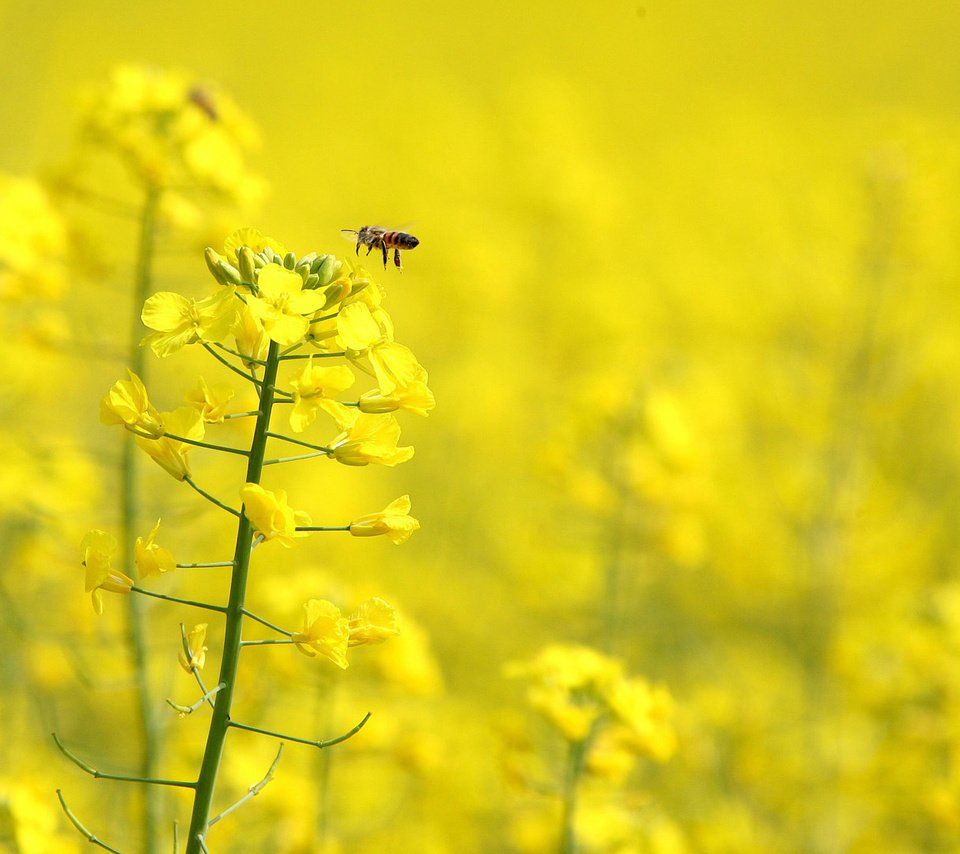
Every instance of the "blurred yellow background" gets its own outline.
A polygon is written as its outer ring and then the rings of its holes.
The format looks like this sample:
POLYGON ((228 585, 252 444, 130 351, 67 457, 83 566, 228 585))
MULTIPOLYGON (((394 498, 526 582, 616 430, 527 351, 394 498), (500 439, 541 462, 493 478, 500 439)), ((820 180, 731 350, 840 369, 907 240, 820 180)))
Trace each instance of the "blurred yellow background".
MULTIPOLYGON (((423 529, 405 546, 316 535, 290 552, 275 550, 252 588, 264 612, 293 623, 305 598, 385 596, 402 610, 405 630, 395 649, 359 654, 346 672, 269 647, 245 663, 244 720, 318 738, 344 731, 372 710, 366 730, 328 755, 289 745, 271 786, 211 834, 217 851, 537 852, 558 850, 556 793, 529 780, 560 780, 561 752, 503 668, 553 643, 588 644, 623 659, 626 670, 667 686, 674 700, 675 754, 583 783, 579 852, 899 852, 960 850, 960 539, 959 532, 960 218, 960 8, 947 2, 471 3, 0 3, 0 172, 43 178, 69 160, 84 86, 101 85, 119 63, 180 70, 230 95, 259 129, 260 148, 250 161, 270 188, 256 213, 206 222, 198 229, 216 249, 234 228, 252 224, 296 251, 353 254, 339 230, 373 223, 412 231, 421 241, 399 272, 367 263, 385 288, 398 336, 429 370, 437 410, 402 424, 415 459, 395 469, 346 470, 326 462, 276 477, 318 524, 341 524, 408 492, 423 529)), ((74 204, 71 214, 89 251, 63 299, 69 343, 38 349, 8 335, 2 431, 12 448, 0 484, 4 568, 0 574, 0 714, 0 851, 86 851, 55 802, 58 787, 89 828, 123 851, 139 850, 139 801, 125 784, 90 779, 58 754, 48 734, 55 729, 93 766, 128 771, 138 749, 120 600, 98 619, 83 592, 77 545, 88 528, 116 526, 117 431, 98 424, 98 400, 123 371, 135 224, 74 204)), ((193 494, 145 460, 144 525, 159 517, 178 560, 223 560, 234 530, 193 494)), ((149 607, 151 675, 158 696, 193 702, 193 684, 176 666, 177 622, 196 619, 187 609, 149 607)), ((160 244, 154 287, 205 295, 210 284, 197 235, 160 244)), ((194 774, 207 718, 163 718, 170 777, 194 774)), ((237 797, 264 775, 274 745, 232 736, 224 773, 237 797)), ((150 365, 151 391, 172 408, 202 353, 150 365)), ((226 581, 208 569, 163 582, 176 595, 224 597, 226 581)), ((237 473, 193 455, 212 492, 231 494, 237 473)), ((138 192, 119 168, 97 190, 133 204, 138 192)), ((188 798, 164 792, 164 824, 189 816, 188 798)))

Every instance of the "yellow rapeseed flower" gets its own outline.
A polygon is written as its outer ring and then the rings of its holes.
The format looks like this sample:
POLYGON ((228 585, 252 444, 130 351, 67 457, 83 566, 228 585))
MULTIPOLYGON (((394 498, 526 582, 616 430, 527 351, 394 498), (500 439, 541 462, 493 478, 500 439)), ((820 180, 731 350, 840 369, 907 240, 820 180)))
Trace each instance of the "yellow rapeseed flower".
POLYGON ((391 414, 372 415, 360 412, 355 420, 329 444, 330 450, 329 456, 342 464, 354 466, 364 466, 372 463, 390 466, 409 460, 415 454, 412 447, 398 447, 400 428, 396 418, 391 414))
POLYGON ((154 575, 159 575, 172 570, 176 568, 176 562, 171 552, 155 543, 161 521, 159 519, 146 539, 138 537, 135 543, 135 562, 141 579, 154 575))
POLYGON ((289 418, 291 429, 295 432, 301 432, 314 421, 319 410, 326 409, 334 418, 338 418, 339 410, 331 407, 331 396, 340 393, 353 385, 355 378, 349 367, 345 365, 330 367, 314 367, 312 354, 301 373, 289 381, 293 391, 293 405, 289 418))
POLYGON ((309 328, 308 316, 321 308, 324 302, 323 295, 314 290, 303 290, 303 280, 299 274, 278 264, 268 264, 260 270, 257 283, 258 289, 257 295, 248 295, 246 300, 252 314, 262 325, 269 338, 282 346, 288 346, 303 340, 309 328))
POLYGON ((136 442, 150 457, 179 481, 183 481, 190 471, 187 455, 192 445, 162 434, 168 433, 198 441, 203 439, 205 430, 201 413, 192 407, 184 406, 171 412, 161 413, 162 438, 152 439, 136 436, 136 442))
POLYGON ((94 609, 97 614, 102 614, 103 610, 101 590, 119 593, 129 593, 134 583, 128 576, 112 567, 111 562, 117 551, 117 543, 115 538, 107 532, 96 529, 88 532, 81 541, 82 563, 86 570, 85 590, 90 593, 94 609))
POLYGON ((205 664, 205 655, 208 648, 204 645, 208 624, 203 623, 196 625, 187 635, 187 642, 190 652, 189 659, 182 648, 178 656, 178 660, 182 668, 189 673, 196 669, 202 669, 205 664))
POLYGON ((351 535, 359 537, 386 535, 393 543, 398 544, 405 542, 412 536, 413 532, 420 528, 420 522, 408 514, 411 508, 411 501, 409 495, 404 495, 389 504, 383 511, 363 516, 351 523, 349 527, 351 535))
POLYGON ((161 358, 171 355, 187 345, 200 341, 221 341, 227 337, 235 323, 239 306, 233 287, 220 287, 218 291, 201 300, 186 297, 174 292, 159 292, 148 298, 144 304, 141 316, 143 324, 154 331, 142 338, 141 345, 149 345, 156 355, 161 358))
POLYGON ((426 416, 435 406, 434 394, 423 381, 415 381, 406 387, 397 386, 391 393, 385 393, 380 389, 369 391, 360 396, 358 403, 360 411, 372 414, 386 413, 401 410, 409 411, 419 415, 426 416))
POLYGON ((284 490, 270 491, 257 484, 247 483, 240 490, 245 515, 265 540, 276 540, 289 549, 294 545, 294 539, 307 536, 306 532, 296 532, 297 525, 309 525, 311 520, 306 512, 292 510, 287 501, 287 495, 284 490))
POLYGON ((107 425, 123 424, 132 431, 146 433, 156 438, 163 435, 164 430, 159 411, 151 405, 143 382, 136 374, 128 370, 129 380, 119 380, 114 384, 100 403, 100 422, 107 425))
POLYGON ((203 377, 198 377, 198 386, 186 394, 186 402, 198 410, 201 414, 203 421, 207 423, 222 423, 229 404, 234 397, 236 392, 232 387, 224 383, 220 383, 210 387, 203 377))
POLYGON ((314 657, 319 653, 344 670, 349 666, 346 655, 350 636, 350 624, 334 604, 326 600, 311 599, 304 606, 304 618, 302 631, 291 634, 291 638, 301 652, 310 657, 314 657))

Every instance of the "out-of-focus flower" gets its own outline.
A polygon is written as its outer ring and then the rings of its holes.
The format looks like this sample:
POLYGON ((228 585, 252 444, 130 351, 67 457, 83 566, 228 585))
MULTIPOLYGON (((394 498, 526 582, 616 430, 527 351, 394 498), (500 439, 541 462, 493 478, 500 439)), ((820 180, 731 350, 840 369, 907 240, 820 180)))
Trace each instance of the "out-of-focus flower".
POLYGON ((253 525, 263 536, 265 540, 276 540, 289 549, 294 545, 294 539, 307 536, 307 532, 297 532, 297 525, 309 525, 311 520, 306 512, 292 510, 287 501, 287 495, 284 490, 270 491, 257 484, 247 483, 239 490, 244 504, 244 513, 253 525))
POLYGON ((96 529, 88 532, 81 541, 82 563, 86 570, 85 583, 85 590, 90 593, 95 612, 99 615, 103 613, 102 590, 124 594, 129 593, 134 584, 133 580, 123 573, 113 568, 111 564, 117 550, 116 538, 106 532, 96 529))
POLYGON ((396 610, 388 603, 382 599, 374 597, 362 602, 349 619, 349 646, 353 646, 382 643, 388 639, 399 634, 398 621, 396 610))
POLYGON ((154 575, 159 575, 172 570, 176 568, 176 562, 171 552, 155 543, 161 521, 159 519, 146 539, 138 537, 135 543, 135 562, 141 579, 154 575))
POLYGON ((56 298, 62 293, 65 281, 64 261, 68 248, 67 232, 62 220, 40 185, 31 179, 23 179, 0 174, 0 300, 32 300, 56 298))
POLYGON ((420 529, 420 523, 409 514, 411 507, 411 501, 409 495, 404 495, 390 503, 383 511, 363 516, 351 523, 349 527, 351 535, 358 537, 363 537, 385 535, 395 544, 400 544, 408 540, 416 530, 420 529))
POLYGON ((82 120, 83 141, 91 148, 113 150, 125 160, 138 180, 152 187, 190 186, 213 190, 226 199, 238 203, 253 201, 262 194, 262 180, 247 167, 246 156, 259 142, 253 125, 229 97, 209 86, 202 86, 181 72, 125 65, 115 69, 107 83, 89 92, 82 120))

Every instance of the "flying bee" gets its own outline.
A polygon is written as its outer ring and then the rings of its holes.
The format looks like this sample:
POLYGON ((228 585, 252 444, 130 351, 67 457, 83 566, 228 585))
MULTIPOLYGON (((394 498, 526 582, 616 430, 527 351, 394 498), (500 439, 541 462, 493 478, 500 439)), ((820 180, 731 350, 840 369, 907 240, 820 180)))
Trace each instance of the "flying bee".
POLYGON ((347 229, 342 230, 345 235, 356 235, 356 253, 359 254, 359 248, 364 244, 367 248, 367 256, 374 249, 380 249, 382 252, 384 268, 388 266, 388 250, 393 248, 393 255, 395 266, 402 271, 400 249, 409 250, 418 246, 419 240, 413 235, 400 231, 390 230, 377 226, 362 226, 359 231, 347 229))

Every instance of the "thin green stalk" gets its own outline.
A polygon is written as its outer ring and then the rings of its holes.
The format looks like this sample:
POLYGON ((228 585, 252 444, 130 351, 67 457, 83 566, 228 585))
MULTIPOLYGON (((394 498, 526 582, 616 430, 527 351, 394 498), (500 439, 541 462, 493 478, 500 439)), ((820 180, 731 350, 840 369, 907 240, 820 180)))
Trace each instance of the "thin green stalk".
MULTIPOLYGON (((140 777, 155 778, 160 748, 160 742, 148 672, 144 603, 137 597, 127 597, 127 633, 136 688, 138 714, 142 738, 139 765, 140 777)), ((148 187, 141 212, 139 239, 129 337, 128 363, 138 376, 144 376, 144 352, 139 344, 143 329, 139 312, 150 291, 157 212, 161 193, 157 187, 148 187)), ((122 566, 133 565, 131 546, 137 532, 139 503, 137 469, 133 438, 128 436, 123 444, 120 483, 122 566)), ((146 787, 143 794, 144 802, 142 833, 143 851, 147 854, 157 854, 156 838, 158 831, 161 805, 159 791, 152 787, 146 787)))
MULTIPOLYGON (((240 656, 245 597, 251 554, 253 530, 248 518, 242 514, 239 518, 229 599, 226 611, 226 623, 221 667, 218 682, 225 686, 219 694, 213 711, 206 745, 199 775, 185 854, 198 854, 205 849, 205 835, 208 827, 216 782, 230 720, 230 716, 240 656)), ((260 392, 260 404, 246 474, 246 482, 258 484, 261 478, 273 402, 272 386, 275 384, 279 362, 279 345, 271 341, 260 392)))
POLYGON ((561 840, 559 850, 560 854, 575 854, 577 847, 575 829, 575 822, 578 787, 582 773, 589 743, 589 739, 569 743, 567 762, 565 771, 562 798, 562 821, 561 840))

